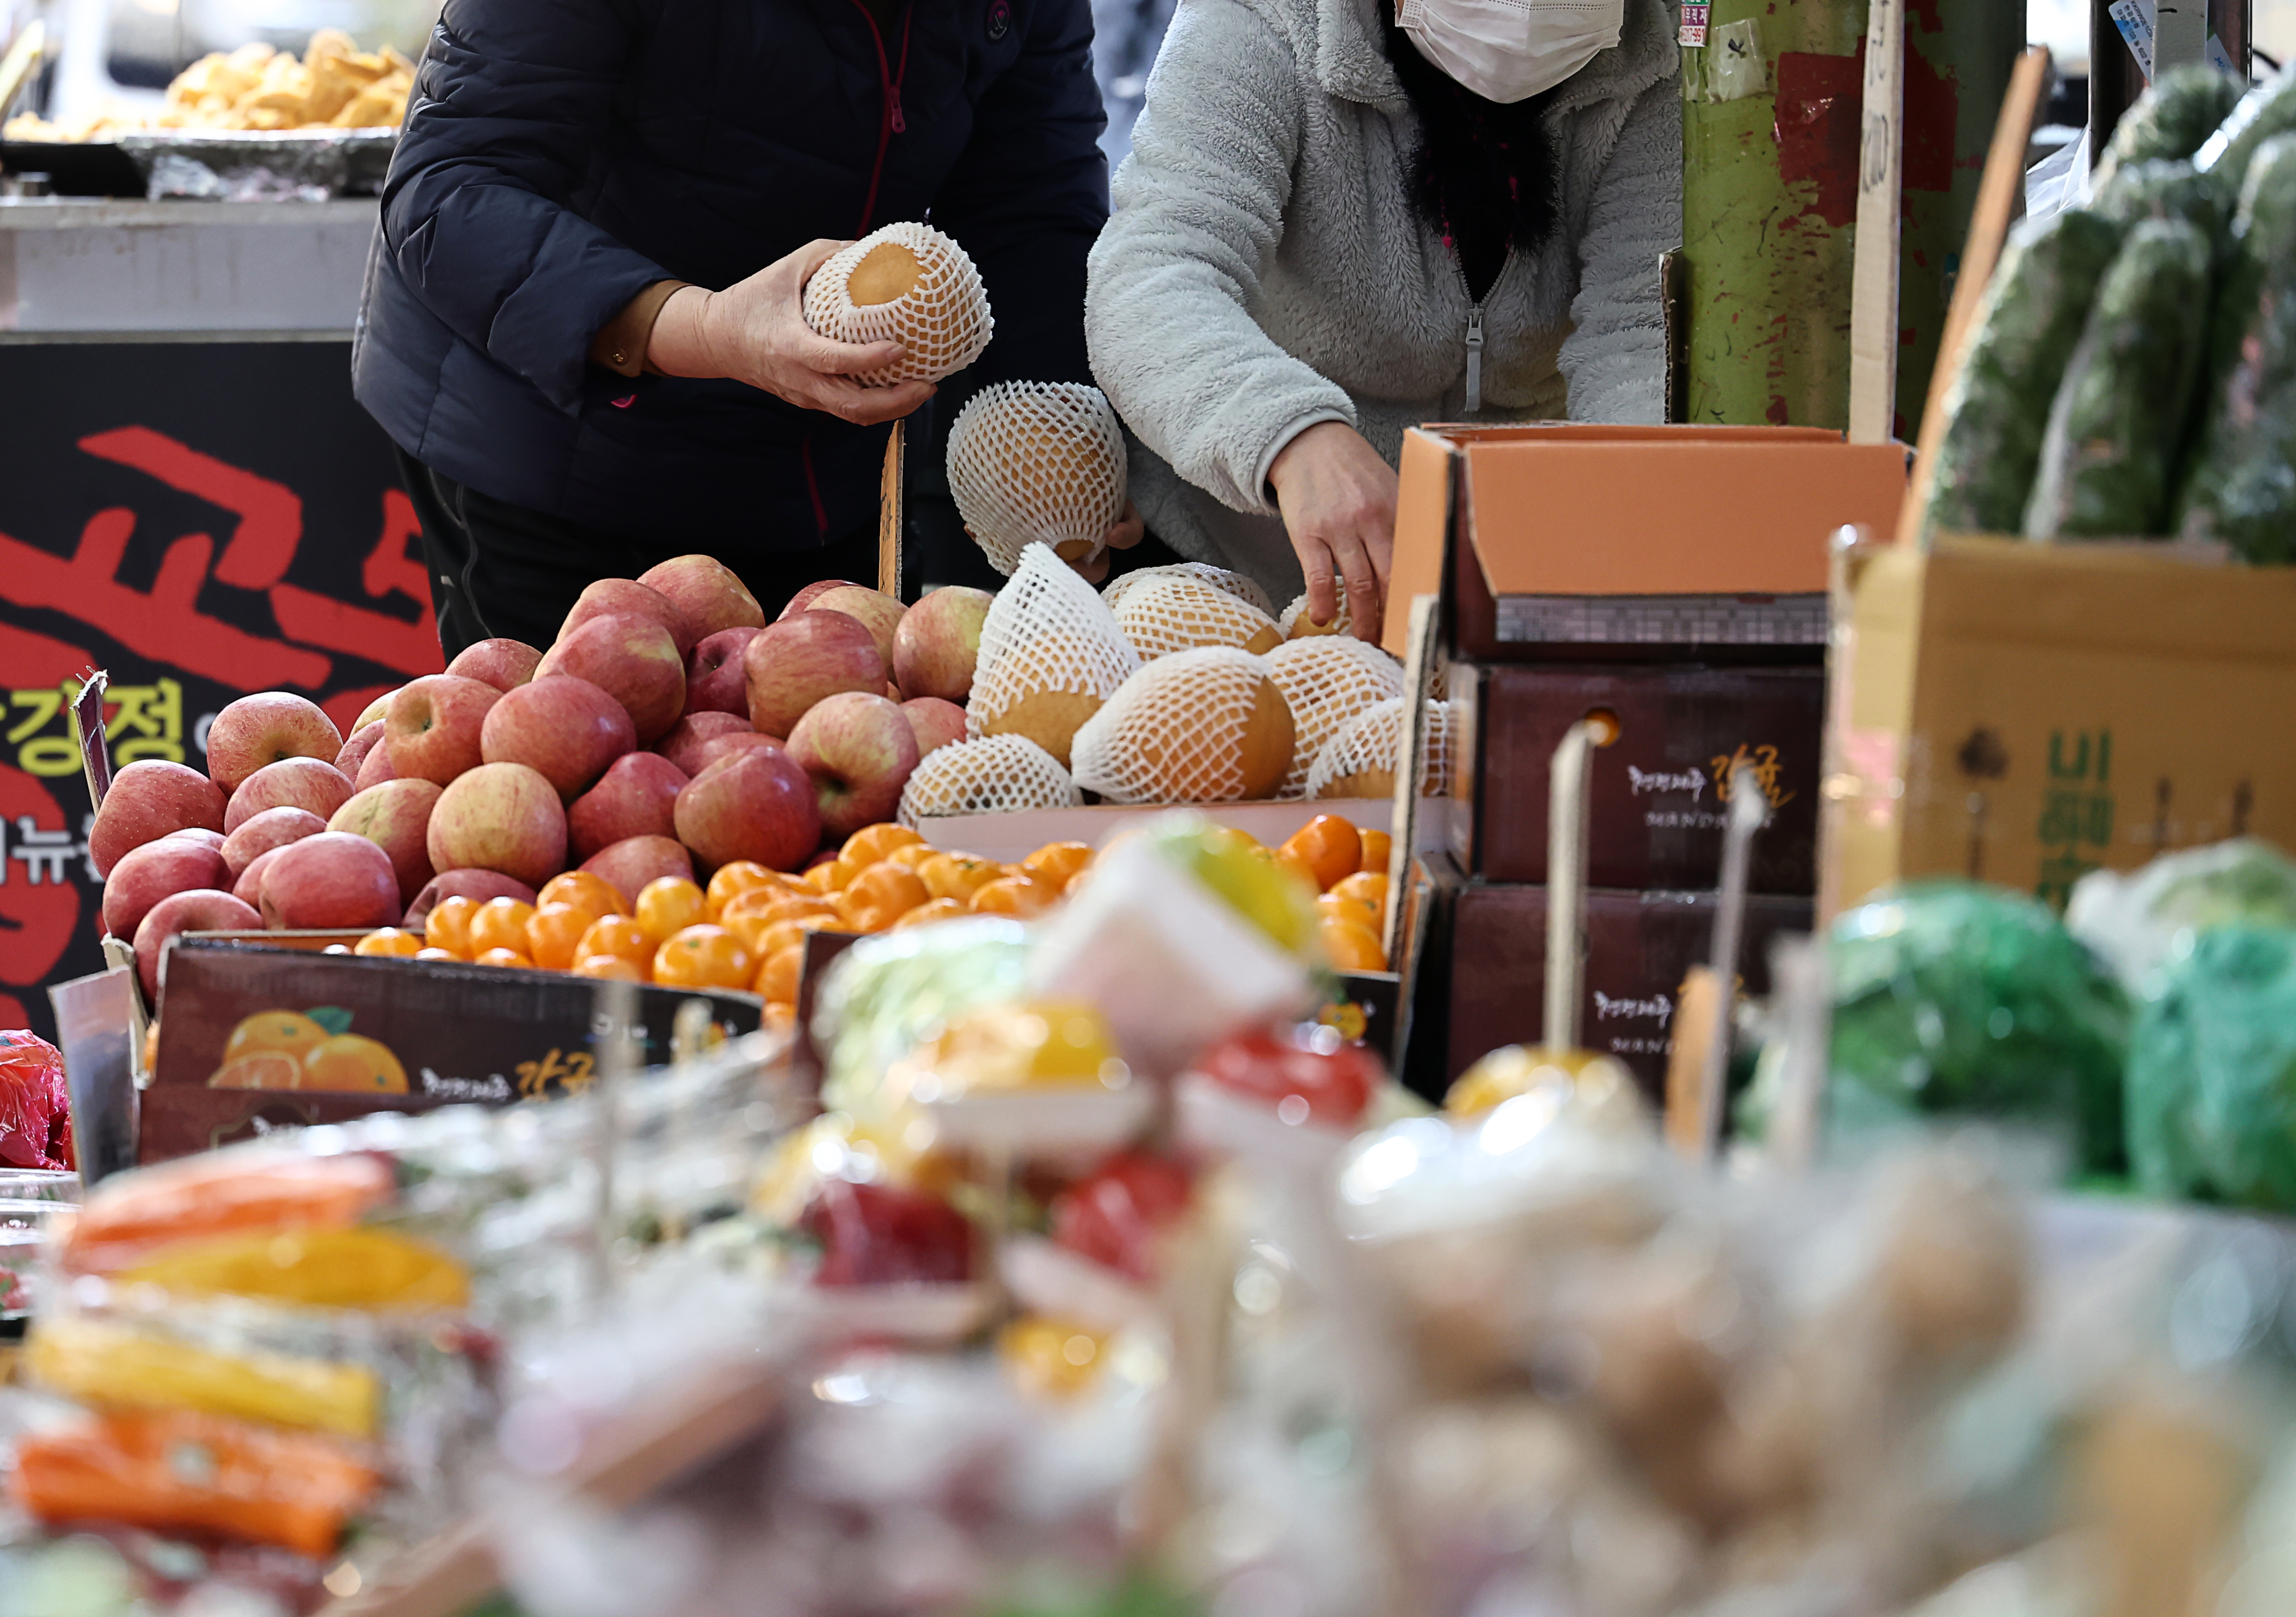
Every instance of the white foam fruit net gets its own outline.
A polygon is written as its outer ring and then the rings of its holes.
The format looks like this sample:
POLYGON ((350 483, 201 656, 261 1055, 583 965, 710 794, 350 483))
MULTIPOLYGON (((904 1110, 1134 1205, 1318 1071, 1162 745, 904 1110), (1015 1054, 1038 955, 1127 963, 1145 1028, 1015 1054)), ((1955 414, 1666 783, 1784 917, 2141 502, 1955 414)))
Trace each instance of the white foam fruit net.
POLYGON ((968 733, 975 737, 1013 733, 1028 735, 1065 764, 1074 730, 1140 666, 1140 658, 1096 592, 1044 543, 1026 546, 1013 577, 996 596, 983 623, 974 681, 967 706, 968 733))
POLYGON ((1340 635, 1349 632, 1350 626, 1346 585, 1336 574, 1332 579, 1336 603, 1331 622, 1321 626, 1316 625, 1309 613, 1309 596, 1303 592, 1286 607, 1278 620, 1280 628, 1287 639, 1340 635))
POLYGON ((1102 596, 1112 611, 1119 608, 1128 594, 1160 579, 1187 578, 1209 584, 1247 603, 1272 619, 1275 615, 1273 604, 1266 591, 1250 577, 1209 564, 1191 562, 1141 569, 1121 575, 1108 584, 1102 596))
POLYGON ((921 761, 906 785, 898 813, 898 823, 914 829, 922 820, 937 817, 1005 812, 1080 806, 1083 798, 1070 773, 1042 747, 1021 735, 1000 735, 940 746, 921 761))
POLYGON ((1250 603, 1205 581, 1183 576, 1158 578, 1127 592, 1112 606, 1117 622, 1144 658, 1152 659, 1199 647, 1233 644, 1257 654, 1267 653, 1282 643, 1281 633, 1271 618, 1250 603))
POLYGON ((1292 754, 1292 718, 1265 660, 1234 647, 1210 647, 1181 652, 1151 661, 1132 676, 1076 735, 1073 767, 1078 785, 1118 802, 1221 802, 1270 796, 1283 781, 1292 754))
MULTIPOLYGON (((1403 699, 1398 697, 1377 703, 1341 726, 1316 755, 1308 776, 1307 796, 1311 800, 1347 797, 1383 797, 1391 795, 1399 745, 1403 699)), ((1449 702, 1430 701, 1427 705, 1429 741, 1426 773, 1419 784, 1421 796, 1447 796, 1452 790, 1455 747, 1460 735, 1459 715, 1449 702)))
POLYGON ((878 229, 835 254, 816 270, 804 291, 803 314, 808 326, 821 335, 847 343, 900 342, 907 352, 897 365, 855 375, 854 380, 866 386, 891 385, 908 381, 937 382, 972 363, 988 344, 995 325, 984 288, 973 263, 957 242, 920 223, 896 223, 878 229), (919 268, 914 287, 889 302, 856 305, 848 287, 854 272, 874 250, 889 242, 913 253, 919 268))
POLYGON ((999 571, 1011 576, 1028 544, 1042 541, 1070 562, 1087 561, 1103 548, 1106 533, 1122 513, 1127 487, 1126 450, 1117 416, 1100 390, 1088 384, 1061 382, 1004 382, 984 389, 960 413, 951 429, 945 464, 950 488, 967 531, 999 571))
POLYGON ((1406 685, 1403 667, 1385 651, 1346 635, 1284 642, 1267 656, 1269 670, 1292 712, 1295 728, 1294 758, 1277 796, 1294 800, 1307 793, 1310 771, 1323 748, 1347 723, 1384 701, 1400 702, 1406 685))

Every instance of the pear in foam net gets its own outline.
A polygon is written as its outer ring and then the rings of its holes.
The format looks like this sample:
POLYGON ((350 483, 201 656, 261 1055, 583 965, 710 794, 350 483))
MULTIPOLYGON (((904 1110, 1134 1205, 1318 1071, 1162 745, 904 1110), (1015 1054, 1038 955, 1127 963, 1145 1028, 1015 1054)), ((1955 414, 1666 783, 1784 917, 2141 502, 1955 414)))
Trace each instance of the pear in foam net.
POLYGON ((823 264, 807 284, 802 308, 808 326, 822 336, 853 344, 897 341, 906 350, 903 359, 886 368, 856 374, 855 381, 870 387, 914 381, 936 382, 971 364, 988 346, 995 324, 979 275, 968 255, 955 241, 921 223, 888 225, 841 250, 823 264))
POLYGON ((946 464, 951 491, 967 530, 999 572, 1011 576, 1028 544, 1042 542, 1071 564, 1088 562, 1104 547, 1105 535, 1122 513, 1127 488, 1126 448, 1116 415, 1098 389, 1083 383, 1022 382, 994 384, 975 396, 952 425, 946 464))

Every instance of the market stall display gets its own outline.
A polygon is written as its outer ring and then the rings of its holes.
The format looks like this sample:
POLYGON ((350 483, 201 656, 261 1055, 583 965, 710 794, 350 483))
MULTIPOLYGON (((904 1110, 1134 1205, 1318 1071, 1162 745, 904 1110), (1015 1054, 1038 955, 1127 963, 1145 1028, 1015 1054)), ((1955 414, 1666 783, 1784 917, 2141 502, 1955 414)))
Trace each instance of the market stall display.
POLYGON ((28 113, 8 119, 4 134, 10 142, 81 142, 108 140, 137 129, 272 132, 320 128, 396 130, 404 119, 414 64, 389 45, 378 53, 363 52, 352 37, 340 29, 324 29, 312 35, 303 58, 259 42, 202 57, 175 78, 167 86, 164 109, 146 124, 105 113, 67 130, 28 113))

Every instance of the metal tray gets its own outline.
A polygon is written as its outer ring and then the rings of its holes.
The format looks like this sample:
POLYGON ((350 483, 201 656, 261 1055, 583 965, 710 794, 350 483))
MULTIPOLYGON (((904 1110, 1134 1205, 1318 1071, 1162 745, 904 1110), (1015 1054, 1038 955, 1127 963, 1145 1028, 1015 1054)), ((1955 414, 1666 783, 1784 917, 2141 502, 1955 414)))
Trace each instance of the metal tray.
POLYGON ((395 127, 246 132, 169 130, 122 133, 116 144, 138 169, 144 183, 140 194, 262 199, 322 193, 327 195, 373 194, 380 190, 398 135, 395 127))

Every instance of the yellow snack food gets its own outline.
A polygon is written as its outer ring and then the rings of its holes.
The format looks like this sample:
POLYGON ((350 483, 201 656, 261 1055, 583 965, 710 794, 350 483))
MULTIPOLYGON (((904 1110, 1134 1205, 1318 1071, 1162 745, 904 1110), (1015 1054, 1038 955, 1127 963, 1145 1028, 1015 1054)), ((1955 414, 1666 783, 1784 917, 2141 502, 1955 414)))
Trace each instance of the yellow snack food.
POLYGON ((231 1356, 110 1323, 78 1317, 44 1319, 27 1342, 24 1363, 34 1379, 52 1389, 97 1407, 188 1409, 365 1438, 378 1433, 382 1387, 373 1373, 357 1365, 264 1353, 231 1356))

